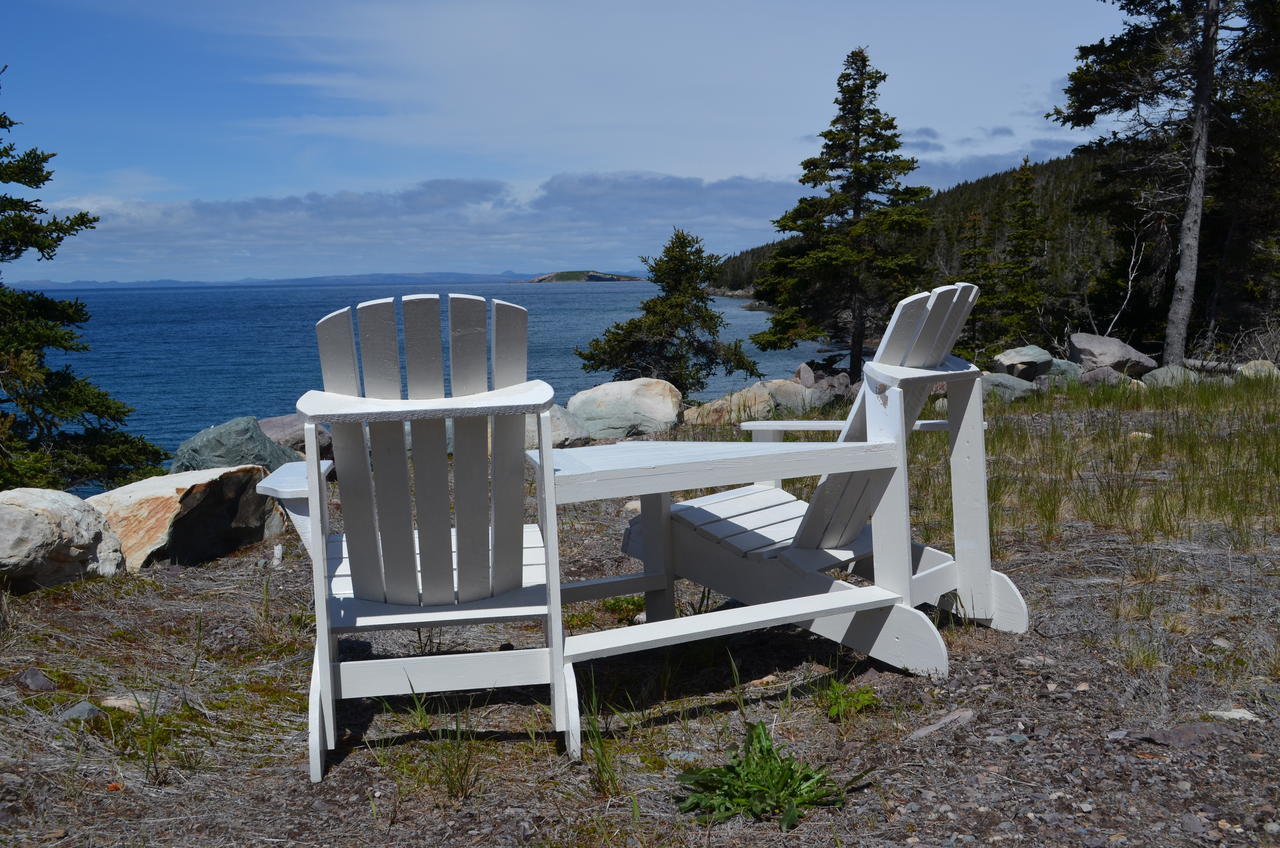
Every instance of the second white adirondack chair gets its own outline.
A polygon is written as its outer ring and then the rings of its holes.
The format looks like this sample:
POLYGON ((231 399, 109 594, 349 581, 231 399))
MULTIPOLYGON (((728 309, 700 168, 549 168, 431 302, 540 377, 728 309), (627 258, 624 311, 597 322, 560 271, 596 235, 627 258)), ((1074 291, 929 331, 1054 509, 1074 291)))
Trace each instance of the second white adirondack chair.
POLYGON ((900 668, 941 675, 948 673, 947 651, 937 631, 916 605, 931 603, 957 607, 960 613, 999 629, 1025 633, 1028 621, 1026 604, 1008 576, 991 570, 980 371, 950 354, 977 295, 977 287, 960 282, 900 301, 872 361, 864 365, 864 385, 844 422, 778 421, 743 424, 760 441, 780 441, 784 431, 840 430, 839 442, 887 439, 902 445, 895 473, 872 517, 864 509, 865 480, 844 472, 822 478, 810 502, 799 501, 771 480, 671 505, 665 552, 652 549, 646 538, 655 529, 636 519, 623 543, 626 553, 646 561, 658 558, 670 572, 748 604, 793 594, 796 584, 833 590, 849 585, 823 572, 848 567, 901 599, 896 605, 846 616, 820 618, 808 623, 809 629, 900 668), (906 441, 912 427, 923 430, 944 430, 950 434, 955 556, 910 541, 906 441), (941 381, 948 385, 948 420, 916 422, 933 386, 941 381))
POLYGON ((257 491, 280 498, 313 560, 316 636, 309 704, 310 777, 317 782, 323 775, 325 750, 336 745, 335 701, 341 699, 550 683, 555 728, 566 729, 560 675, 563 660, 557 535, 549 472, 537 476, 540 524, 524 524, 525 415, 537 415, 540 452, 550 455, 552 388, 543 381, 526 381, 527 312, 495 299, 490 320, 485 299, 462 295, 448 296, 450 397, 445 395, 440 299, 420 294, 402 299, 403 357, 399 347, 396 303, 391 299, 371 301, 331 314, 316 324, 325 391, 308 391, 297 404, 305 419, 306 461, 283 466, 260 483, 257 491), (544 626, 545 646, 517 650, 350 660, 339 655, 337 636, 379 630, 424 628, 532 618, 544 626), (329 535, 327 463, 319 461, 316 426, 331 427, 345 533, 329 535), (452 448, 447 445, 446 421, 452 421, 452 448))

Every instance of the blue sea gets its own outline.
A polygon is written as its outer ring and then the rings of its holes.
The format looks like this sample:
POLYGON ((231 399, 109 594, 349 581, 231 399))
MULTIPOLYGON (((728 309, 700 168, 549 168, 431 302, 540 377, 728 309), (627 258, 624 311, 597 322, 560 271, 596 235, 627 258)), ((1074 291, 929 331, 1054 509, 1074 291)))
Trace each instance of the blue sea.
MULTIPOLYGON (((452 283, 444 285, 326 282, 137 285, 123 284, 53 285, 43 289, 51 296, 83 300, 92 316, 80 333, 91 349, 50 363, 69 362, 74 370, 135 409, 125 428, 171 450, 199 430, 245 414, 260 418, 291 413, 300 394, 321 384, 315 349, 314 321, 337 309, 367 300, 416 293, 463 293, 503 299, 528 308, 530 319, 529 373, 552 384, 561 405, 577 392, 611 379, 607 372, 585 373, 575 352, 611 325, 639 315, 639 304, 658 291, 649 282, 553 283, 452 283)), ((721 339, 744 339, 766 326, 767 314, 742 308, 747 301, 719 298, 715 304, 727 320, 721 339)), ((799 363, 816 356, 817 345, 803 345, 791 351, 762 353, 747 342, 746 347, 769 379, 790 376, 799 363)), ((726 377, 717 373, 697 399, 711 399, 751 383, 741 373, 726 377)))

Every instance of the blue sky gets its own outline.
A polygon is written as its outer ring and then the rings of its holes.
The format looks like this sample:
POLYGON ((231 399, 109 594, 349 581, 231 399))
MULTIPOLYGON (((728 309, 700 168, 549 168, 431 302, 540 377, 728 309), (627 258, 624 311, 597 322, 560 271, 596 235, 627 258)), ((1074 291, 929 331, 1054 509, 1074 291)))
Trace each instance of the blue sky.
POLYGON ((909 153, 921 161, 914 181, 938 188, 1014 166, 1024 154, 1038 160, 1064 154, 1089 136, 1058 127, 1041 116, 1058 101, 1077 46, 1118 32, 1122 18, 1114 6, 1093 0, 794 0, 788 3, 747 0, 647 0, 643 3, 490 0, 228 0, 174 3, 170 0, 6 0, 0 48, 0 109, 21 122, 8 140, 56 152, 54 181, 36 194, 57 212, 87 208, 103 218, 97 230, 68 240, 52 264, 23 259, 3 268, 4 279, 200 280, 431 271, 483 273, 581 268, 636 269, 639 256, 657 253, 675 225, 702 236, 711 251, 726 254, 776 238, 771 222, 802 194, 795 178, 833 114, 834 81, 849 50, 862 45, 887 75, 879 105, 896 117, 909 153))

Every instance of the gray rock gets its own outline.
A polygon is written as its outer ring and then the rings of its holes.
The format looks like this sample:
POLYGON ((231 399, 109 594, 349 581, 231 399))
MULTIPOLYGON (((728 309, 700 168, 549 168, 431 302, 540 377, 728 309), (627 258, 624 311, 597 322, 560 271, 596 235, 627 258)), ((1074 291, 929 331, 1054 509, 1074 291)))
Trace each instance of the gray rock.
POLYGON ((1080 364, 1063 359, 1053 358, 1048 373, 1051 376, 1057 376, 1062 377, 1070 382, 1078 381, 1083 373, 1084 369, 1080 364))
POLYGON ((272 472, 283 464, 299 459, 295 452, 273 441, 266 436, 254 417, 244 416, 204 430, 184 441, 175 452, 171 473, 249 465, 259 465, 272 472))
POLYGON ((1239 366, 1237 372, 1240 377, 1251 379, 1280 379, 1280 371, 1275 364, 1268 360, 1253 360, 1239 366))
POLYGON ((813 371, 807 363, 803 363, 796 369, 795 378, 804 388, 810 388, 814 386, 815 382, 815 376, 813 371))
MULTIPOLYGON (((305 418, 300 412, 291 414, 258 419, 259 426, 266 437, 276 443, 304 455, 305 449, 303 430, 305 418)), ((331 432, 325 426, 317 426, 317 438, 321 459, 333 459, 331 432)))
POLYGON ((1171 387, 1191 383, 1196 383, 1200 382, 1200 376, 1195 372, 1182 366, 1171 365, 1157 368, 1142 375, 1141 381, 1150 387, 1171 387))
POLYGON ((735 393, 686 410, 684 416, 685 423, 701 425, 714 425, 772 418, 779 414, 802 414, 822 407, 839 397, 852 398, 856 393, 858 384, 850 385, 847 375, 839 375, 844 377, 843 382, 836 378, 824 378, 809 388, 794 380, 773 380, 757 382, 735 393))
POLYGON ((1033 381, 1036 377, 1049 373, 1053 359, 1050 353, 1035 344, 1006 350, 994 356, 996 370, 1027 381, 1033 381))
POLYGON ((1040 391, 1046 391, 1064 389, 1068 384, 1068 380, 1064 377, 1058 375, 1048 374, 1044 374, 1036 376, 1033 383, 1040 391))
POLYGON ((905 741, 912 741, 924 738, 948 726, 960 727, 972 721, 975 717, 975 712, 970 709, 958 709, 949 713, 932 723, 916 730, 907 736, 905 741))
POLYGON ((1132 382, 1125 375, 1110 367, 1100 367, 1087 370, 1081 375, 1080 382, 1085 385, 1117 385, 1132 382))
POLYGON ((1006 402, 1011 402, 1034 394, 1039 390, 1034 384, 1007 374, 992 373, 982 375, 981 379, 984 395, 988 396, 993 395, 1006 402))
POLYGON ((56 719, 61 722, 66 722, 74 720, 90 720, 99 716, 104 715, 103 711, 94 705, 86 701, 81 701, 60 712, 56 719))
POLYGON ((1110 367, 1132 378, 1136 378, 1158 366, 1155 360, 1117 339, 1083 333, 1075 333, 1070 336, 1070 360, 1080 364, 1086 371, 1101 367, 1110 367))
POLYGON ((261 466, 245 465, 233 468, 204 469, 154 477, 91 497, 87 502, 102 513, 119 538, 126 567, 131 572, 161 561, 190 566, 222 556, 240 547, 278 534, 283 528, 283 515, 273 499, 256 494, 255 486, 266 474, 261 466))
POLYGON ((56 689, 56 684, 45 675, 39 668, 28 668, 18 674, 15 679, 20 686, 31 691, 52 691, 56 689))
POLYGON ((116 574, 123 564, 120 540, 108 525, 103 515, 90 504, 76 496, 62 491, 28 488, 19 488, 0 492, 0 581, 15 591, 28 591, 39 587, 60 584, 91 575, 110 576, 116 574))
MULTIPOLYGON (((559 405, 553 405, 550 410, 551 428, 553 447, 561 447, 587 441, 590 437, 586 428, 578 418, 559 405)), ((525 444, 526 449, 533 449, 537 447, 537 416, 526 415, 525 444)))
POLYGON ((666 381, 649 378, 640 378, 635 380, 610 382, 575 394, 566 405, 567 411, 581 421, 591 439, 616 438, 666 431, 673 427, 679 414, 681 394, 673 385, 666 381))

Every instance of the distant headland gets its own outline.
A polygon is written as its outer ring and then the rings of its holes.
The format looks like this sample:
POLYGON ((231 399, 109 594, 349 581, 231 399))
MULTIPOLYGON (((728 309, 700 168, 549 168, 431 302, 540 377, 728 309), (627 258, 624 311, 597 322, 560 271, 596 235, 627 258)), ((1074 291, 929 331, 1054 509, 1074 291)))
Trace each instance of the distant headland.
POLYGON ((609 273, 592 270, 582 270, 578 271, 561 271, 544 274, 528 279, 529 283, 559 282, 598 282, 621 281, 643 281, 643 277, 609 273))

